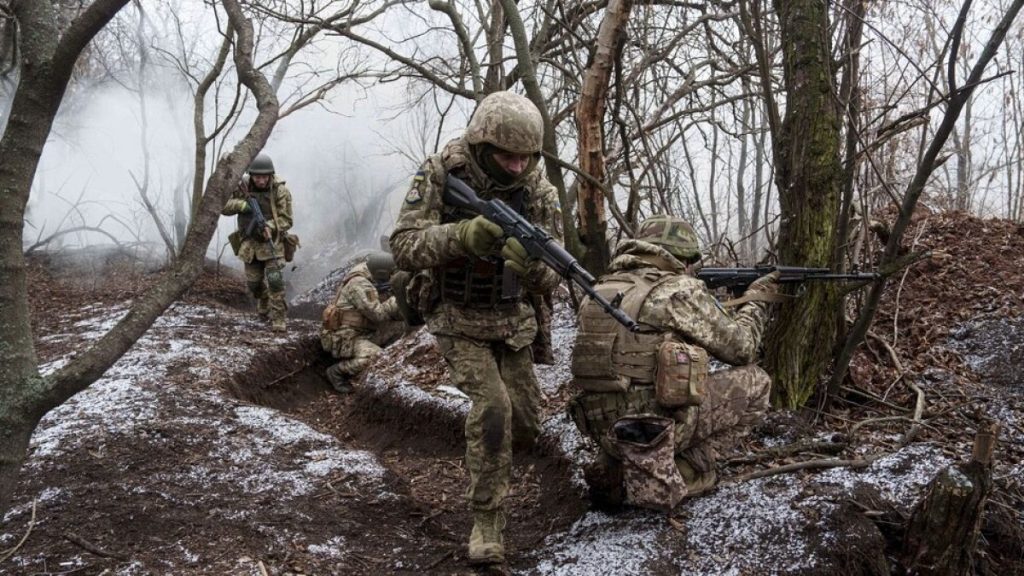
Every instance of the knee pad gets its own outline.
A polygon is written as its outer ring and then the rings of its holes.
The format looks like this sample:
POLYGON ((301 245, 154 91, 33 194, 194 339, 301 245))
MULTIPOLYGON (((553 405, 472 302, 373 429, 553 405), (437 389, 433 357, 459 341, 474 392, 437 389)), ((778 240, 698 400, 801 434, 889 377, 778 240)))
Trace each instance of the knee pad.
POLYGON ((266 274, 269 291, 277 293, 284 291, 284 283, 282 271, 278 269, 271 270, 268 270, 266 274))

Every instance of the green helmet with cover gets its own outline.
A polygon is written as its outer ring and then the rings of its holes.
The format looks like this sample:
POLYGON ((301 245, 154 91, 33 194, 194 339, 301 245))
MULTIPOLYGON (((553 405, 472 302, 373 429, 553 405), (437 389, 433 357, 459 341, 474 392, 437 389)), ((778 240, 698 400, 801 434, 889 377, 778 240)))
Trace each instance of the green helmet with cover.
POLYGON ((473 114, 466 130, 465 139, 470 145, 489 144, 512 153, 532 155, 540 153, 543 146, 544 122, 540 111, 527 97, 506 91, 500 91, 488 95, 482 100, 473 114))
POLYGON ((643 221, 638 228, 635 236, 636 240, 642 240, 662 247, 681 261, 688 263, 696 261, 700 258, 700 248, 697 236, 691 225, 681 218, 667 215, 655 215, 643 221))
POLYGON ((275 174, 274 165, 269 155, 260 152, 252 161, 248 168, 248 173, 251 175, 271 175, 275 174))
POLYGON ((367 257, 366 263, 374 282, 381 283, 388 282, 395 269, 395 263, 391 254, 383 251, 375 251, 370 253, 367 257))

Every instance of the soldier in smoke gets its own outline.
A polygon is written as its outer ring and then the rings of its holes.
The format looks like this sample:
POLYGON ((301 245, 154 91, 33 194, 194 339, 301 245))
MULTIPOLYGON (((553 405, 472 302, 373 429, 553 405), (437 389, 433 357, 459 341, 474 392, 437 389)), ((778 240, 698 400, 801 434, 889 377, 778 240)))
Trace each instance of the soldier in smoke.
POLYGON ((283 271, 285 264, 286 244, 290 239, 287 232, 293 225, 292 197, 284 181, 277 177, 272 160, 266 153, 260 153, 252 161, 247 171, 249 176, 243 179, 223 208, 222 216, 238 216, 238 228, 229 238, 234 252, 243 261, 248 289, 256 300, 258 314, 261 319, 270 321, 273 331, 286 331, 286 307, 283 271), (250 204, 250 199, 255 199, 260 213, 266 220, 263 226, 253 225, 257 216, 250 204))
POLYGON ((369 254, 366 261, 354 266, 343 279, 331 304, 325 309, 320 337, 323 349, 339 361, 327 369, 326 375, 335 390, 344 393, 351 391, 350 380, 359 374, 380 354, 382 347, 401 334, 402 319, 394 297, 381 298, 381 293, 389 289, 388 283, 395 267, 393 257, 385 252, 377 251, 369 254))
POLYGON ((533 445, 539 433, 539 387, 533 368, 531 345, 539 332, 534 310, 525 293, 545 294, 555 287, 561 279, 541 262, 530 260, 516 239, 504 239, 501 228, 489 220, 445 204, 442 198, 447 172, 464 180, 483 198, 498 198, 560 240, 557 193, 538 168, 544 130, 541 113, 528 98, 508 92, 495 92, 481 100, 462 137, 449 142, 440 154, 430 157, 415 175, 389 242, 399 268, 415 272, 406 291, 409 303, 422 313, 446 361, 452 382, 473 401, 464 427, 467 442, 466 463, 470 476, 467 498, 474 515, 467 556, 472 564, 504 563, 503 529, 505 525, 504 503, 511 475, 513 440, 517 447, 533 445))
POLYGON ((632 333, 610 318, 596 303, 585 299, 579 314, 579 329, 573 352, 572 367, 574 386, 581 391, 569 404, 570 415, 582 433, 595 441, 601 448, 597 461, 584 472, 595 505, 613 507, 626 503, 666 510, 672 508, 684 497, 702 493, 716 484, 715 451, 737 441, 763 414, 769 406, 770 377, 754 363, 768 316, 768 302, 776 299, 777 272, 761 278, 749 286, 733 314, 727 313, 701 281, 690 274, 701 256, 693 227, 679 218, 658 215, 642 222, 634 239, 620 243, 608 272, 594 288, 606 299, 621 294, 621 308, 644 327, 639 333, 632 333), (709 356, 736 367, 708 373, 709 356))

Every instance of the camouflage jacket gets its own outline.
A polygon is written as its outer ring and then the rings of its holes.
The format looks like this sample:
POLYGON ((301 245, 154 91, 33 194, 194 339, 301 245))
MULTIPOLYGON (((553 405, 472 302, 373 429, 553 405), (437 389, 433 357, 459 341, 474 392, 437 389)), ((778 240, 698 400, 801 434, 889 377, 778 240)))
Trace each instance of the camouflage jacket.
POLYGON ((248 178, 243 179, 223 208, 221 214, 227 216, 238 215, 238 232, 243 236, 238 255, 243 262, 250 263, 255 259, 261 261, 284 257, 283 236, 292 227, 293 221, 292 198, 284 180, 279 180, 275 174, 268 190, 260 191, 254 189, 248 178), (244 236, 253 215, 244 210, 244 201, 251 195, 255 196, 271 230, 273 252, 267 241, 260 236, 252 238, 244 236))
MULTIPOLYGON (((637 321, 673 332, 684 341, 700 346, 717 359, 730 365, 746 365, 755 361, 768 317, 768 303, 758 301, 745 303, 731 314, 726 312, 701 281, 681 272, 677 277, 659 284, 651 292, 641 307, 637 321)), ((609 269, 610 273, 641 273, 656 267, 651 261, 675 261, 662 247, 639 240, 628 240, 619 245, 609 269)))
MULTIPOLYGON (((382 302, 366 263, 359 263, 349 272, 338 289, 332 302, 325 313, 324 324, 321 330, 321 338, 328 336, 339 342, 361 338, 373 339, 373 335, 378 332, 379 327, 390 322, 401 319, 395 299, 390 297, 382 302)), ((339 343, 333 347, 344 348, 339 343)))
MULTIPOLYGON (((445 174, 449 172, 463 179, 484 199, 499 198, 508 203, 516 191, 522 189, 526 219, 544 228, 557 240, 561 242, 560 215, 556 189, 545 179, 540 169, 536 165, 517 186, 503 188, 487 177, 474 159, 465 141, 460 138, 448 143, 440 154, 430 157, 417 173, 406 197, 390 240, 393 255, 399 268, 412 271, 427 270, 428 282, 440 275, 439 267, 448 262, 469 256, 457 237, 455 228, 458 218, 452 220, 452 209, 442 202, 445 174)), ((526 297, 513 307, 487 309, 463 307, 453 303, 438 302, 436 297, 429 302, 419 302, 418 306, 424 313, 428 328, 433 334, 463 337, 483 341, 502 341, 514 349, 522 348, 534 340, 537 329, 533 308, 526 297)), ((523 284, 528 291, 542 293, 550 291, 561 281, 558 275, 538 261, 532 263, 523 284)))

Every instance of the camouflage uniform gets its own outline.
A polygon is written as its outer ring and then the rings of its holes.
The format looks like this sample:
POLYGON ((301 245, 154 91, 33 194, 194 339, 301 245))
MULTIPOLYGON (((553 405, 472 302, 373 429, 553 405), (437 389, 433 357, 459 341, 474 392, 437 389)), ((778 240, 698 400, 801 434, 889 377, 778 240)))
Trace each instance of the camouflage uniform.
MULTIPOLYGON (((725 311, 701 281, 685 273, 685 266, 663 247, 643 240, 627 240, 619 246, 608 273, 596 286, 599 292, 609 287, 624 292, 623 308, 647 329, 634 336, 612 324, 598 325, 604 321, 596 304, 584 301, 573 361, 574 383, 582 391, 570 404, 570 414, 582 432, 600 445, 603 452, 587 477, 597 504, 620 502, 623 454, 610 429, 623 416, 643 414, 671 418, 676 466, 686 486, 673 500, 709 489, 715 482, 715 450, 729 446, 748 431, 769 406, 770 377, 754 363, 767 319, 767 303, 755 300, 742 305, 731 314, 725 311), (703 362, 706 370, 707 354, 736 368, 709 373, 703 381, 703 399, 666 409, 656 398, 655 385, 658 347, 665 341, 680 342, 696 347, 690 363, 703 362), (629 311, 630 290, 649 289, 633 306, 637 310, 629 311), (599 362, 610 368, 611 378, 601 376, 599 362)), ((769 289, 755 284, 750 290, 769 289)), ((674 501, 657 507, 671 508, 674 501)))
POLYGON ((251 178, 246 178, 236 189, 222 211, 225 216, 238 215, 238 234, 243 236, 237 254, 244 264, 247 285, 257 302, 257 309, 261 317, 266 317, 278 328, 283 329, 287 310, 283 272, 285 264, 283 238, 293 223, 292 198, 284 180, 279 180, 275 174, 266 190, 258 190, 252 185, 251 178), (263 238, 260 231, 254 230, 252 238, 244 235, 253 217, 247 210, 246 199, 250 196, 255 196, 271 231, 271 243, 263 238))
POLYGON ((417 271, 408 288, 409 302, 421 311, 446 361, 453 384, 470 397, 472 405, 465 424, 467 446, 466 463, 471 478, 467 494, 475 520, 470 546, 470 561, 497 562, 504 560, 500 534, 503 525, 502 504, 509 488, 513 443, 530 446, 539 434, 539 387, 535 376, 530 346, 537 334, 538 324, 526 293, 547 293, 559 283, 559 276, 538 261, 529 262, 526 273, 521 279, 499 258, 479 258, 468 252, 458 233, 458 226, 476 215, 447 206, 442 200, 446 172, 462 178, 483 199, 498 198, 560 240, 558 194, 537 168, 542 130, 539 111, 525 98, 507 93, 490 94, 476 111, 464 137, 449 142, 440 154, 430 157, 417 172, 389 242, 399 269, 417 271), (492 141, 479 135, 498 132, 500 142, 511 143, 534 137, 535 149, 505 145, 500 149, 533 155, 527 169, 516 179, 502 184, 487 167, 487 158, 482 157, 492 141), (517 113, 536 121, 531 132, 517 123, 517 113), (480 552, 481 526, 486 526, 484 542, 492 542, 488 553, 480 552))
POLYGON ((324 314, 324 324, 320 333, 321 344, 324 350, 340 361, 327 369, 327 376, 334 387, 340 391, 347 390, 346 380, 359 374, 374 360, 395 333, 388 325, 401 319, 394 297, 381 302, 377 287, 373 283, 370 271, 366 263, 360 263, 351 270, 342 281, 333 301, 324 314))

